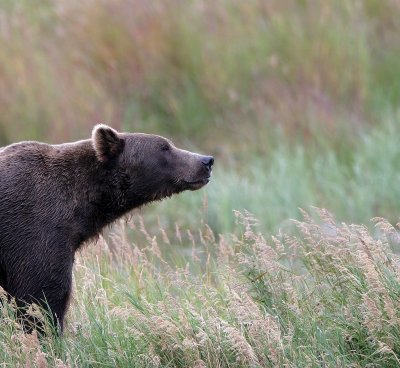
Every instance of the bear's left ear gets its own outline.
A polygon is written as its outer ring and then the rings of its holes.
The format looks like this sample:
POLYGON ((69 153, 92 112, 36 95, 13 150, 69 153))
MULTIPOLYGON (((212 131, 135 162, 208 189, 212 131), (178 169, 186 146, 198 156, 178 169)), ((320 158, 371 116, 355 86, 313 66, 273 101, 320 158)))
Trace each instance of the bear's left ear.
POLYGON ((124 140, 120 138, 118 132, 112 128, 104 124, 98 124, 93 128, 92 135, 92 141, 96 154, 96 155, 101 162, 106 162, 112 159, 117 157, 123 151, 124 145, 124 140))

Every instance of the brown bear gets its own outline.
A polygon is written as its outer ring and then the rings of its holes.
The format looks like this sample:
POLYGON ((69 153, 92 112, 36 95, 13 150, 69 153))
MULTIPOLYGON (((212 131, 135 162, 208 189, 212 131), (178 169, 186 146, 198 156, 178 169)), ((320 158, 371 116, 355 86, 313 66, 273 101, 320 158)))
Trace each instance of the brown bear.
POLYGON ((167 139, 160 136, 140 133, 121 133, 105 125, 94 126, 91 139, 57 145, 34 142, 23 142, 10 145, 0 149, 0 286, 22 306, 34 302, 49 308, 52 317, 61 330, 71 291, 71 279, 75 253, 85 241, 97 235, 106 226, 133 209, 155 200, 159 200, 186 190, 196 190, 209 183, 214 157, 197 154, 177 148, 167 139))

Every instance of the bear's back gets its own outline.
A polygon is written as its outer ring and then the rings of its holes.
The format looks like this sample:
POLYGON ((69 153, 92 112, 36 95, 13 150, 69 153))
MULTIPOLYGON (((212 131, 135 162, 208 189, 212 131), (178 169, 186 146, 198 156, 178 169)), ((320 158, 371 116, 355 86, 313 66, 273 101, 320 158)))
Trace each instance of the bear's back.
POLYGON ((35 179, 45 168, 45 162, 51 150, 51 146, 36 142, 21 142, 4 147, 0 149, 0 191, 3 195, 8 194, 18 196, 17 189, 22 190, 26 187, 26 190, 32 189, 32 186, 35 179))

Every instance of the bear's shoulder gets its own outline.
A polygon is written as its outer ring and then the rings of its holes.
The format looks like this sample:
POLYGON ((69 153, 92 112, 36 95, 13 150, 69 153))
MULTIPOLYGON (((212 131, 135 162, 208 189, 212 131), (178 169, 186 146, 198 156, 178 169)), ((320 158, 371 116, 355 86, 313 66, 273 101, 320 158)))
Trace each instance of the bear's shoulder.
POLYGON ((23 153, 43 152, 43 153, 52 151, 52 146, 48 144, 35 141, 21 141, 23 142, 16 143, 0 148, 0 157, 2 156, 17 155, 23 153))
POLYGON ((27 170, 34 172, 41 169, 44 163, 48 162, 54 155, 54 149, 51 145, 44 143, 32 141, 22 141, 24 142, 15 143, 4 147, 0 149, 0 170, 4 175, 4 170, 8 171, 12 169, 12 172, 20 172, 22 173, 27 170))

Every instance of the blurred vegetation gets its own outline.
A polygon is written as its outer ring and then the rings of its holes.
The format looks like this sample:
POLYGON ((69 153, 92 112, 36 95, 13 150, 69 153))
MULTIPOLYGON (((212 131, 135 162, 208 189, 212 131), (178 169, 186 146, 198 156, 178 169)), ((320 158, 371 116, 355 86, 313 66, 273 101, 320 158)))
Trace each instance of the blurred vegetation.
POLYGON ((36 139, 56 143, 88 137, 93 123, 106 122, 122 130, 151 132, 166 135, 185 148, 211 153, 216 156, 215 179, 205 193, 190 193, 156 208, 162 221, 170 223, 183 218, 196 226, 202 201, 208 203, 203 214, 216 231, 232 230, 232 209, 246 208, 255 213, 267 228, 278 228, 286 218, 298 216, 297 208, 312 205, 330 208, 342 218, 352 221, 365 221, 374 214, 396 220, 400 209, 399 192, 398 105, 400 94, 400 4, 391 0, 336 1, 278 0, 233 0, 197 1, 171 0, 150 2, 142 0, 40 0, 4 0, 0 6, 0 143, 5 144, 23 139, 36 139))

